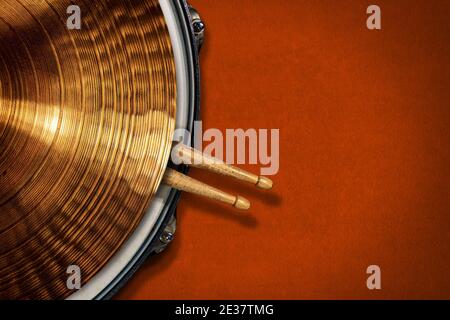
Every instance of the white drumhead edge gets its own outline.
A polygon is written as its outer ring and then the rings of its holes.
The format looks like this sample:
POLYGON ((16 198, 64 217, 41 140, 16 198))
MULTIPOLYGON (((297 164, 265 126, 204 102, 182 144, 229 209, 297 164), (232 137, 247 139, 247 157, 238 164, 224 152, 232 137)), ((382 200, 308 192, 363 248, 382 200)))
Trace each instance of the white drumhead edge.
MULTIPOLYGON (((67 298, 69 300, 87 300, 93 299, 109 285, 127 266, 142 246, 149 235, 152 231, 163 209, 169 195, 170 188, 161 185, 158 192, 152 201, 148 210, 136 230, 120 249, 98 274, 93 277, 90 281, 79 290, 67 298)), ((182 32, 182 28, 172 0, 159 0, 169 31, 173 48, 176 67, 177 91, 177 106, 176 127, 186 129, 189 117, 189 86, 188 81, 190 80, 187 53, 185 41, 182 32)))

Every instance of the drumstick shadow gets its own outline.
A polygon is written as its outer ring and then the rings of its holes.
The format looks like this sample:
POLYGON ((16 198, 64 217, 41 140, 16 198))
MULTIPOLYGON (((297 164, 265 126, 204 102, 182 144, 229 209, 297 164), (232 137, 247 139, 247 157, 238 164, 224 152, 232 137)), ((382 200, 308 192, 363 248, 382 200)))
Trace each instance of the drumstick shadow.
MULTIPOLYGON (((274 182, 274 188, 270 190, 262 190, 251 184, 244 182, 235 179, 193 168, 189 175, 201 181, 233 194, 242 196, 249 199, 253 203, 261 202, 273 208, 282 206, 282 197, 277 193, 276 180, 274 182)), ((200 203, 200 201, 195 201, 196 203, 200 203)), ((253 212, 251 208, 249 212, 253 212)))
POLYGON ((223 185, 224 183, 227 185, 227 189, 231 190, 235 193, 250 198, 252 202, 262 202, 266 205, 272 207, 277 207, 281 206, 282 202, 282 197, 276 193, 276 184, 273 190, 262 190, 253 185, 246 183, 230 178, 223 178, 219 177, 217 178, 223 185))
POLYGON ((258 220, 253 216, 251 212, 247 212, 236 209, 231 206, 229 206, 207 199, 198 199, 198 196, 194 195, 187 194, 183 194, 181 200, 181 209, 185 209, 199 211, 203 213, 210 214, 222 219, 231 221, 236 222, 247 228, 257 228, 258 224, 258 220))

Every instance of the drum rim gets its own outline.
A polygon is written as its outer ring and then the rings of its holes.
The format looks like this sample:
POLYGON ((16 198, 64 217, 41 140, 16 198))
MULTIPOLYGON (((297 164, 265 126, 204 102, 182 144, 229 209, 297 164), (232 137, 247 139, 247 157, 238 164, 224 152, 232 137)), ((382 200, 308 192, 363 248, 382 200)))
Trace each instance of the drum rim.
MULTIPOLYGON (((171 188, 160 214, 152 228, 152 231, 148 234, 141 247, 133 256, 124 268, 116 275, 114 279, 101 290, 93 299, 97 300, 110 299, 125 285, 144 262, 155 252, 155 248, 160 245, 159 239, 164 230, 176 213, 176 209, 180 198, 180 192, 171 188)), ((195 136, 194 127, 194 121, 199 119, 200 101, 200 79, 199 56, 199 42, 195 35, 192 25, 192 18, 190 12, 189 6, 186 0, 167 0, 172 3, 176 13, 183 28, 182 33, 186 42, 187 58, 189 76, 194 81, 188 81, 190 98, 188 105, 188 118, 186 126, 191 134, 191 138, 195 136)), ((186 174, 189 169, 187 166, 179 166, 177 170, 186 174)))

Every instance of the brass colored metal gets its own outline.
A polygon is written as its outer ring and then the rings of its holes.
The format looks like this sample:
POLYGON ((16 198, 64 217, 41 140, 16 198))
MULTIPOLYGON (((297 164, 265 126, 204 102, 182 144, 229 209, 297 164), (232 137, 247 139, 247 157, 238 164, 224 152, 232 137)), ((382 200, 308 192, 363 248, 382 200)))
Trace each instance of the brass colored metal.
POLYGON ((0 299, 64 298, 74 292, 67 288, 67 266, 74 265, 80 266, 83 285, 98 272, 119 248, 138 224, 162 180, 170 152, 176 107, 176 88, 175 67, 169 33, 157 0, 77 0, 82 12, 82 30, 67 30, 67 8, 74 2, 69 0, 2 0, 0 7, 0 299))

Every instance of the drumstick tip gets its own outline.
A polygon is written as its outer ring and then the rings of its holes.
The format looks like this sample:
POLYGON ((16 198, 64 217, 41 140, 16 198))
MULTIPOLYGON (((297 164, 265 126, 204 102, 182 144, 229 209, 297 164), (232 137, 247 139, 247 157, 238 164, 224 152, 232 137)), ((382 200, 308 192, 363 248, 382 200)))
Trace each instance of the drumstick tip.
POLYGON ((258 183, 257 181, 256 185, 258 188, 267 190, 272 189, 273 185, 273 181, 272 180, 268 178, 263 176, 259 176, 258 179, 258 183))
POLYGON ((246 199, 240 196, 238 196, 237 195, 235 204, 233 206, 238 209, 243 210, 248 210, 250 207, 251 206, 249 201, 246 199))

